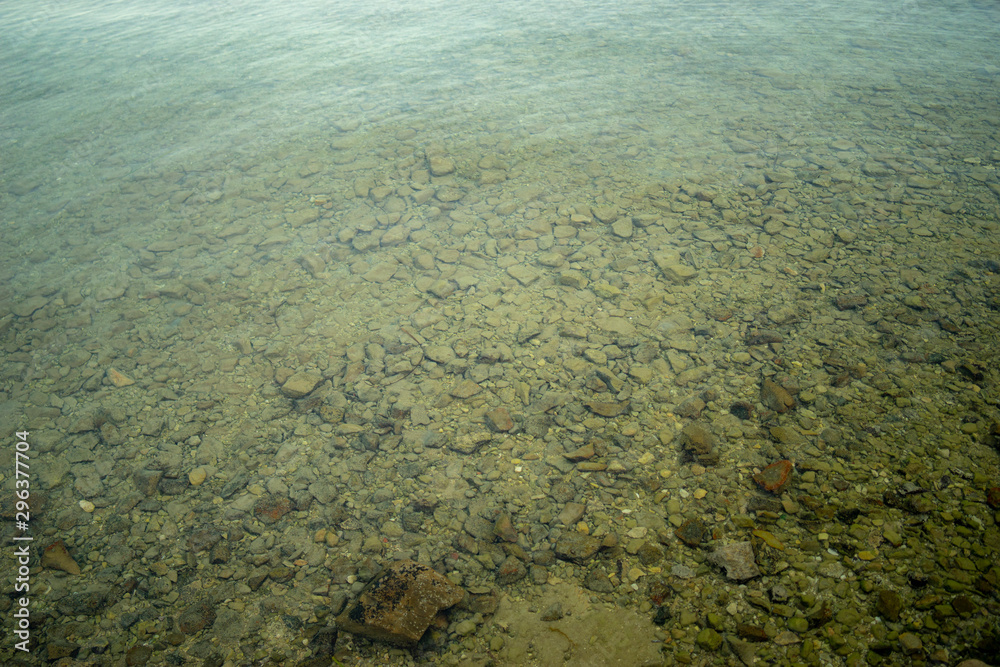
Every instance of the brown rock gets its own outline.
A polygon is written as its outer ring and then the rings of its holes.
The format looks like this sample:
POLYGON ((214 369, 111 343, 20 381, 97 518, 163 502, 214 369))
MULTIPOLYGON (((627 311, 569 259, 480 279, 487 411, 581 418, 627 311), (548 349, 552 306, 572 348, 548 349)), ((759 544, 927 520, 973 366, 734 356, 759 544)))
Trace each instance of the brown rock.
POLYGON ((273 524, 286 514, 291 511, 292 507, 291 501, 287 498, 278 497, 269 495, 261 497, 254 506, 254 515, 261 521, 266 524, 273 524))
POLYGON ((216 613, 214 608, 210 603, 202 601, 193 605, 180 614, 178 618, 178 627, 183 634, 191 635, 195 634, 203 629, 215 621, 216 613))
POLYGON ((456 604, 463 599, 466 592, 429 567, 410 560, 401 560, 388 565, 362 590, 357 600, 336 618, 339 629, 373 639, 404 646, 410 646, 416 644, 439 612, 456 604))
POLYGON ((591 412, 604 417, 613 417, 618 416, 627 412, 629 408, 630 401, 618 402, 587 401, 585 405, 591 412))
POLYGON ((457 383, 450 391, 450 395, 456 398, 463 399, 469 398, 479 393, 482 389, 480 385, 473 381, 468 379, 464 379, 457 383))
POLYGON ((573 531, 565 531, 557 541, 555 549, 555 554, 557 558, 582 564, 596 555, 602 545, 601 540, 594 537, 573 531))
POLYGON ((64 543, 60 539, 44 549, 41 559, 41 565, 46 568, 60 570, 75 575, 82 573, 80 568, 70 555, 64 543))
POLYGON ((682 430, 680 439, 682 448, 687 452, 699 463, 703 465, 714 465, 718 463, 718 455, 715 451, 715 440, 712 434, 704 427, 695 423, 690 423, 682 430))
POLYGON ((106 371, 106 375, 109 381, 116 387, 123 387, 131 385, 135 383, 135 381, 113 368, 108 368, 106 371))
POLYGON ((689 519, 683 523, 675 530, 675 536, 680 540, 689 546, 694 547, 698 546, 704 541, 711 538, 711 533, 705 524, 699 519, 689 519))
POLYGON ((790 480, 791 475, 793 468, 792 462, 788 460, 780 460, 769 465, 759 473, 754 476, 754 479, 760 487, 767 491, 777 494, 780 493, 790 480))
POLYGON ((485 415, 488 426, 493 430, 499 432, 505 432, 509 431, 514 427, 514 423, 507 409, 502 406, 489 411, 485 415))
POLYGON ((594 457, 596 454, 593 444, 589 443, 582 446, 571 452, 563 454, 566 459, 573 462, 577 462, 587 460, 594 457))
POLYGON ((313 391, 323 379, 321 376, 306 372, 298 372, 287 379, 281 386, 281 393, 288 397, 295 399, 303 397, 313 391))
POLYGON ((774 411, 780 413, 784 413, 795 406, 795 401, 791 394, 785 389, 770 379, 765 377, 761 389, 761 401, 765 406, 774 411))

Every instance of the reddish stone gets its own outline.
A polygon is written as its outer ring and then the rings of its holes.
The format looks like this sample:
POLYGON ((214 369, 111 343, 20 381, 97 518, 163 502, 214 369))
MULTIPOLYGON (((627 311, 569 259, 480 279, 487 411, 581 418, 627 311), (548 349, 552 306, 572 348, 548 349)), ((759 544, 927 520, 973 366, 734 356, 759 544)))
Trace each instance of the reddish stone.
POLYGON ((283 498, 275 496, 264 496, 254 505, 254 514, 262 523, 271 524, 276 522, 284 515, 291 511, 292 507, 291 501, 287 498, 283 498))
POLYGON ((771 464, 755 476, 754 479, 760 487, 767 491, 777 494, 781 492, 785 486, 789 483, 793 467, 792 461, 787 460, 781 460, 771 464))
POLYGON ((488 425, 495 431, 502 432, 507 432, 514 428, 514 423, 507 409, 501 406, 487 412, 486 415, 488 425))
POLYGON ((1000 487, 993 487, 987 490, 987 502, 991 507, 996 508, 1000 508, 1000 487))

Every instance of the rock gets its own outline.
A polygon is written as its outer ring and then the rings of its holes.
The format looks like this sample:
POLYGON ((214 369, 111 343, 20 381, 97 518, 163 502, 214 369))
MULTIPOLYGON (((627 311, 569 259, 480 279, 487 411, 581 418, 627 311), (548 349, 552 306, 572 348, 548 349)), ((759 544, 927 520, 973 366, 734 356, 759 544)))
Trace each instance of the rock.
POLYGON ((702 648, 706 650, 714 651, 718 649, 722 642, 722 636, 716 631, 711 628, 703 628, 698 634, 696 638, 696 643, 702 648))
POLYGON ((573 531, 565 531, 556 542, 555 555, 559 559, 582 564, 595 556, 601 547, 601 540, 594 537, 573 531))
POLYGON ((135 383, 135 381, 113 368, 107 368, 106 375, 109 381, 116 387, 123 387, 131 385, 135 383))
POLYGON ((696 423, 690 423, 681 431, 680 440, 681 447, 696 461, 706 466, 718 464, 718 455, 715 451, 715 440, 713 435, 704 427, 696 423))
POLYGON ((899 620, 902 603, 901 597, 896 592, 885 589, 879 589, 876 600, 876 608, 879 613, 889 621, 894 622, 899 620))
POLYGON ((788 483, 794 466, 790 460, 780 460, 769 465, 759 473, 754 476, 755 482, 764 490, 777 494, 781 492, 788 483))
POLYGON ((760 396, 762 402, 765 406, 774 411, 780 413, 784 413, 795 406, 795 401, 791 394, 785 389, 770 379, 766 377, 762 384, 760 396))
POLYGON ((467 455, 474 454, 481 447, 492 440, 493 436, 489 431, 484 430, 479 432, 461 434, 449 440, 447 445, 449 449, 467 455))
POLYGON ((209 625, 213 623, 216 617, 216 613, 213 605, 206 601, 202 601, 193 605, 180 614, 177 620, 177 624, 180 631, 187 635, 192 635, 197 633, 209 625))
POLYGON ((133 483, 139 492, 148 497, 156 493, 159 483, 163 476, 163 470, 148 470, 142 469, 136 471, 133 475, 133 483))
POLYGON ((527 574, 527 570, 523 562, 514 556, 508 556, 499 567, 497 571, 496 578, 497 583, 504 585, 512 584, 524 578, 527 574))
POLYGON ((135 645, 126 652, 125 659, 125 663, 128 667, 147 665, 153 654, 153 649, 147 645, 135 645))
POLYGON ((28 317, 43 307, 48 304, 49 299, 39 296, 36 296, 28 298, 12 307, 12 312, 19 317, 28 317))
POLYGON ((197 467, 189 472, 188 476, 190 484, 193 486, 201 486, 207 478, 207 470, 203 467, 197 467))
POLYGON ((471 379, 463 379, 453 386, 449 392, 452 397, 460 399, 467 399, 477 394, 482 391, 482 387, 471 379))
POLYGON ((299 372, 294 374, 285 381, 281 387, 281 393, 290 398, 296 399, 307 395, 315 389, 323 379, 321 376, 306 372, 299 372))
POLYGON ((921 652, 923 648, 922 640, 915 633, 904 632, 899 635, 899 644, 905 654, 909 655, 913 655, 921 652))
POLYGON ((463 599, 466 592, 429 567, 406 559, 390 563, 370 581, 360 593, 357 600, 336 618, 338 629, 379 641, 383 641, 402 646, 411 646, 416 644, 439 612, 455 605, 463 599))
POLYGON ((615 417, 628 412, 630 401, 616 402, 586 401, 585 406, 593 413, 605 417, 615 417))
POLYGON ((487 421, 487 425, 493 430, 499 432, 507 432, 514 428, 514 423, 508 411, 505 407, 501 406, 489 411, 485 415, 487 421))
POLYGON ((58 540, 44 549, 41 559, 41 565, 46 568, 60 570, 73 575, 77 575, 81 574, 81 569, 71 556, 62 540, 58 540))
POLYGON ((266 524, 271 524, 275 523, 292 509, 291 501, 288 498, 271 495, 267 495, 260 498, 255 504, 253 508, 254 515, 262 522, 266 524))
POLYGON ((611 226, 612 233, 622 238, 630 238, 633 234, 633 224, 631 218, 625 217, 616 220, 611 226))
POLYGON ((533 267, 522 264, 515 264, 507 268, 507 273, 516 280, 523 286, 529 285, 542 276, 541 273, 533 267))
POLYGON ((729 579, 736 581, 742 581, 760 576, 761 572, 754 559, 754 552, 750 542, 737 542, 716 547, 712 554, 708 556, 708 561, 726 570, 726 574, 729 579))
POLYGON ((442 156, 436 155, 430 157, 428 161, 431 173, 434 176, 444 176, 453 173, 455 170, 455 165, 452 159, 442 156))
POLYGON ((689 546, 694 547, 698 546, 704 541, 711 538, 711 532, 705 524, 699 519, 695 518, 684 521, 675 531, 675 536, 680 540, 689 546))

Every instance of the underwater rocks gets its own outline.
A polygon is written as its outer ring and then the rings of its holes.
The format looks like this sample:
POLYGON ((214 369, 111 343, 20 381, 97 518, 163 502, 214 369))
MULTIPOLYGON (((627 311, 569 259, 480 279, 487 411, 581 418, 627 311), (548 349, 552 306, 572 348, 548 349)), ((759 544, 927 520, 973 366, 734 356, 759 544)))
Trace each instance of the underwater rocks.
POLYGON ((715 450, 715 439, 711 432, 699 424, 691 423, 684 427, 680 434, 681 448, 696 461, 702 465, 708 466, 717 464, 720 458, 715 450))
POLYGON ((465 597, 465 591, 429 567, 410 560, 401 560, 388 565, 371 580, 360 593, 357 600, 337 617, 337 626, 341 630, 376 640, 409 647, 418 642, 439 612, 457 604, 465 597))

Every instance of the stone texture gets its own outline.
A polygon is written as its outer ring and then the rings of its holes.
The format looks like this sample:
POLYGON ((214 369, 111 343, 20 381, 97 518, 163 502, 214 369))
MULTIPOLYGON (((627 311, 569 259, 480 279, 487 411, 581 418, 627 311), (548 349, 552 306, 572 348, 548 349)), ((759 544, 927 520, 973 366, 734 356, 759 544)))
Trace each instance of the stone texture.
POLYGON ((367 584, 353 604, 337 617, 338 629, 372 639, 403 646, 410 646, 416 644, 439 612, 455 605, 463 599, 466 592, 429 567, 410 560, 401 560, 388 565, 367 584))

